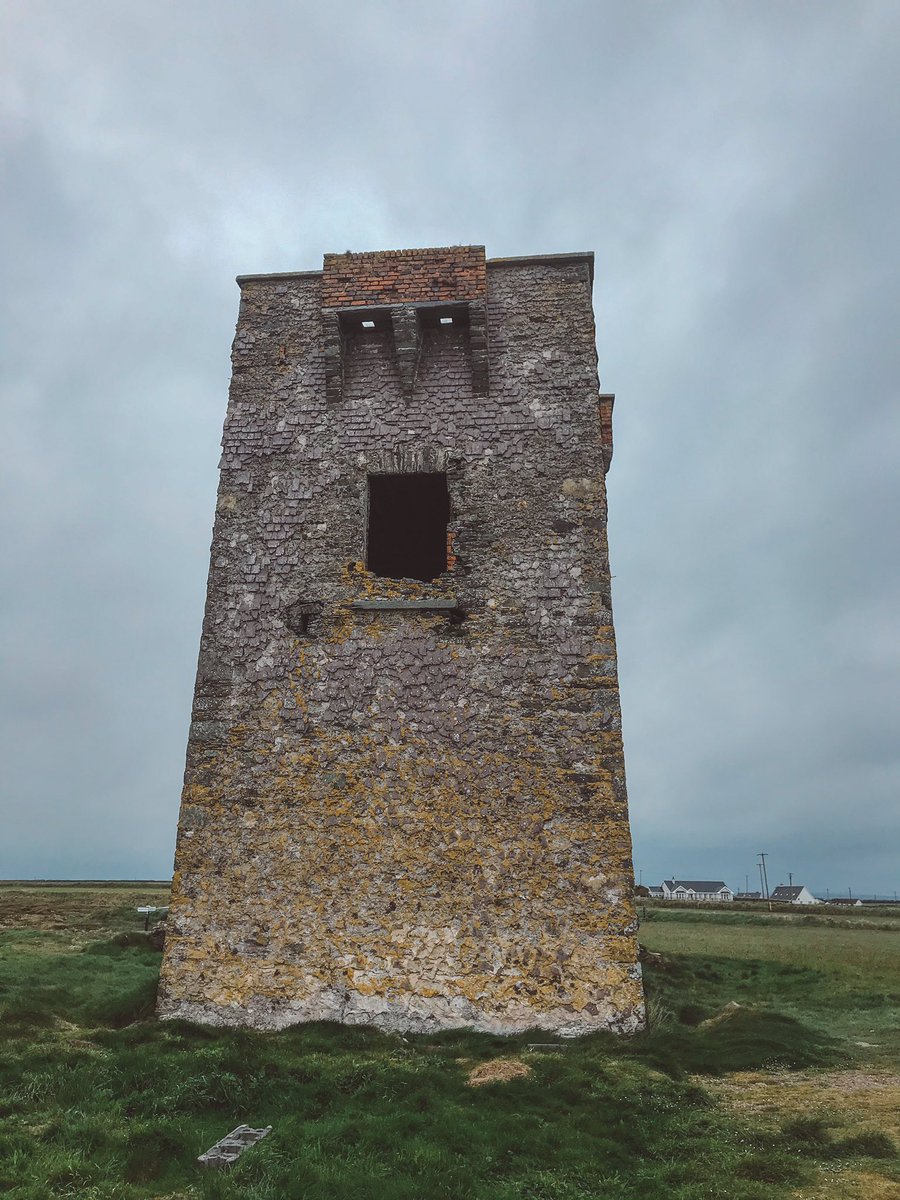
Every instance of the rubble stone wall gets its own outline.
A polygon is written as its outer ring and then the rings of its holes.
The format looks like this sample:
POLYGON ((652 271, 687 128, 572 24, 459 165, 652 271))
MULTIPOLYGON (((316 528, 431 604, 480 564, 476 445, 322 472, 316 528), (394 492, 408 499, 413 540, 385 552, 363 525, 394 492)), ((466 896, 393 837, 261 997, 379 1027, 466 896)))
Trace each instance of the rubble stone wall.
POLYGON ((271 1028, 322 1018, 410 1031, 459 1026, 502 1032, 538 1026, 562 1034, 639 1028, 643 1020, 606 535, 606 503, 589 255, 487 262, 486 282, 490 385, 487 396, 474 389, 466 324, 424 326, 414 384, 404 389, 390 326, 348 333, 341 402, 326 403, 322 275, 249 277, 243 281, 215 524, 159 1006, 161 1016, 271 1028), (448 571, 432 583, 383 579, 365 571, 367 474, 393 471, 446 471, 450 497, 448 571), (364 610, 350 605, 369 600, 455 600, 458 610, 364 610))

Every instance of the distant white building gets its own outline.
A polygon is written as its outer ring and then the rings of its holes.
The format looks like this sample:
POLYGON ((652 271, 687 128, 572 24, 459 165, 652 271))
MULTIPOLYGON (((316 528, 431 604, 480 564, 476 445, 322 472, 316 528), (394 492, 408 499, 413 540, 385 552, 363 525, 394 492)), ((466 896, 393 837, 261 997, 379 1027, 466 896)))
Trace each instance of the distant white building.
POLYGON ((662 881, 662 895, 664 899, 670 900, 730 902, 734 900, 734 893, 723 881, 670 879, 662 881))
POLYGON ((804 885, 796 886, 779 885, 771 892, 770 899, 776 902, 806 905, 822 903, 804 885))

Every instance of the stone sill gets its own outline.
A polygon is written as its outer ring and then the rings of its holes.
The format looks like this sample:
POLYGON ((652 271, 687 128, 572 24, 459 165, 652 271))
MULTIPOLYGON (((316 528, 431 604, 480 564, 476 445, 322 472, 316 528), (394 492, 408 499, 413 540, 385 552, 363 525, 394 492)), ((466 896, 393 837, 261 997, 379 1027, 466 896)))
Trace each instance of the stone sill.
POLYGON ((348 606, 352 611, 441 611, 456 610, 458 606, 457 598, 403 599, 376 599, 351 601, 348 606))

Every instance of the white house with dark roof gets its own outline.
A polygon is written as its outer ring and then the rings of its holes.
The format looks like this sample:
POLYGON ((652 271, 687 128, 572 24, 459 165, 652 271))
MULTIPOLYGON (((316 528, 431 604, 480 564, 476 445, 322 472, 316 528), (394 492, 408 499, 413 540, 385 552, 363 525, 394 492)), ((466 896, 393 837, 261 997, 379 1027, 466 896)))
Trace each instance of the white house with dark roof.
POLYGON ((734 898, 734 893, 723 881, 670 879, 662 881, 662 892, 663 898, 669 900, 731 902, 734 898))
POLYGON ((796 886, 779 885, 771 892, 770 899, 776 902, 807 905, 822 903, 804 885, 796 886))

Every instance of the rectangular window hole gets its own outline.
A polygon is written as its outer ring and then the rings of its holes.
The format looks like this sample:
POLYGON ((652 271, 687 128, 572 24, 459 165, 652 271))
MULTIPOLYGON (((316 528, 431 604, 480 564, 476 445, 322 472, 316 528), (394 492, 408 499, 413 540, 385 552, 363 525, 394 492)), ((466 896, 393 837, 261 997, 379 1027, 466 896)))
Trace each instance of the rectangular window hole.
POLYGON ((469 324, 469 314, 465 305, 456 304, 452 305, 441 304, 423 305, 416 310, 421 328, 444 333, 464 332, 469 324))
POLYGON ((339 323, 342 336, 352 338, 382 332, 390 328, 391 322, 389 310, 367 307, 363 309, 350 309, 342 310, 339 314, 339 323))
POLYGON ((373 574, 387 578, 432 581, 447 570, 447 528, 449 517, 449 500, 446 473, 374 474, 368 476, 369 495, 366 566, 373 574))

